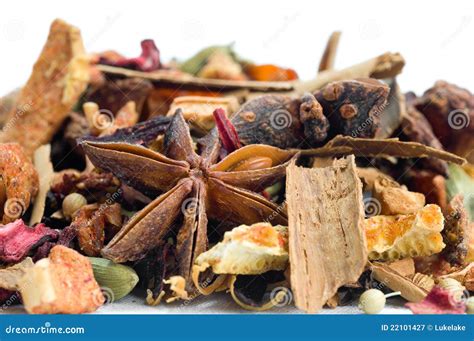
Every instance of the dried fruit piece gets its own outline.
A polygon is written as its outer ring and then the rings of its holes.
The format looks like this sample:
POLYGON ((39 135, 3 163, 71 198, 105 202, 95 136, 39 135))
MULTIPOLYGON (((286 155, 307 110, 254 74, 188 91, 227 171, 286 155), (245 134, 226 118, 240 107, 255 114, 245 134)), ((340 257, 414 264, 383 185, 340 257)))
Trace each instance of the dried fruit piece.
POLYGON ((281 81, 290 81, 297 80, 298 76, 296 72, 292 69, 287 69, 271 64, 255 65, 257 64, 244 64, 244 70, 245 74, 251 79, 257 81, 268 81, 272 82, 281 81))
POLYGON ((324 168, 303 168, 290 164, 287 168, 287 178, 286 191, 288 207, 289 225, 289 248, 291 279, 291 285, 297 307, 308 312, 316 312, 336 293, 338 288, 345 284, 356 282, 363 271, 367 260, 367 249, 363 226, 364 213, 362 199, 362 186, 357 176, 354 155, 345 159, 335 160, 332 166, 324 168))
POLYGON ((247 79, 245 75, 240 64, 236 62, 230 54, 224 51, 217 50, 208 57, 205 65, 200 69, 198 73, 198 77, 215 79, 236 80, 242 80, 247 79))
POLYGON ((32 268, 28 269, 26 273, 20 281, 19 286, 21 295, 26 311, 33 314, 56 314, 60 313, 75 314, 85 313, 94 311, 104 303, 104 297, 97 282, 95 281, 91 265, 88 259, 77 252, 64 246, 55 246, 51 251, 49 257, 38 261, 32 268))
POLYGON ((122 224, 122 221, 120 204, 116 203, 110 204, 105 203, 101 205, 93 204, 84 206, 75 213, 71 226, 72 227, 77 230, 77 234, 79 246, 84 253, 89 256, 98 256, 104 245, 106 226, 113 225, 114 234, 119 230, 122 224))
POLYGON ((387 100, 389 89, 387 85, 374 79, 363 79, 359 80, 332 82, 314 94, 316 98, 323 108, 323 112, 330 122, 332 136, 339 134, 355 137, 371 138, 375 136, 380 126, 380 118, 387 100))
POLYGON ((29 256, 21 262, 5 268, 0 268, 0 288, 12 291, 18 290, 18 285, 19 281, 26 271, 34 265, 33 261, 29 256))
POLYGON ((53 136, 61 126, 71 109, 87 86, 89 79, 89 62, 86 56, 79 30, 61 20, 55 20, 52 24, 47 41, 27 83, 23 88, 17 100, 15 107, 9 114, 7 122, 0 137, 0 142, 18 142, 23 146, 27 155, 32 156, 34 152, 39 146, 49 143, 53 136))
POLYGON ((378 260, 376 259, 393 260, 407 257, 426 256, 441 252, 445 245, 441 233, 443 227, 444 219, 439 206, 431 204, 426 206, 415 214, 388 216, 380 215, 371 217, 365 220, 365 228, 367 240, 367 246, 369 254, 369 259, 378 260))
POLYGON ((55 239, 58 237, 58 232, 47 227, 43 224, 38 224, 34 227, 29 227, 20 219, 15 221, 4 226, 0 227, 0 261, 5 262, 17 262, 23 259, 27 255, 30 250, 48 240, 55 239))
POLYGON ((415 303, 407 303, 406 306, 415 314, 463 314, 466 308, 464 302, 458 302, 452 295, 449 291, 440 287, 435 286, 429 293, 425 299, 421 302, 415 303))
POLYGON ((135 58, 126 58, 110 60, 105 57, 107 56, 102 56, 99 62, 99 64, 109 65, 119 67, 142 71, 146 72, 150 72, 158 69, 162 67, 160 60, 160 53, 153 40, 151 39, 146 39, 141 42, 142 51, 140 56, 135 58))
POLYGON ((288 244, 287 228, 279 225, 273 226, 268 223, 258 223, 250 226, 246 225, 241 225, 224 234, 224 239, 212 248, 197 257, 195 264, 200 268, 204 263, 211 267, 214 273, 219 274, 230 274, 241 275, 260 274, 272 270, 284 270, 288 264, 288 244))
POLYGON ((357 170, 359 177, 361 177, 364 184, 364 189, 370 191, 378 210, 375 214, 390 215, 415 213, 424 207, 425 203, 425 198, 423 194, 409 191, 407 190, 390 177, 375 168, 359 168, 357 170))
POLYGON ((31 202, 38 192, 39 181, 37 172, 32 163, 25 154, 23 149, 18 143, 0 143, 0 216, 3 224, 12 222, 21 217, 27 210, 31 202))
POLYGON ((168 111, 167 116, 173 116, 177 109, 181 109, 185 120, 194 128, 201 132, 206 132, 212 129, 215 124, 213 113, 217 108, 222 108, 227 115, 231 114, 237 110, 239 105, 237 99, 234 97, 217 97, 195 96, 182 96, 174 99, 168 111))

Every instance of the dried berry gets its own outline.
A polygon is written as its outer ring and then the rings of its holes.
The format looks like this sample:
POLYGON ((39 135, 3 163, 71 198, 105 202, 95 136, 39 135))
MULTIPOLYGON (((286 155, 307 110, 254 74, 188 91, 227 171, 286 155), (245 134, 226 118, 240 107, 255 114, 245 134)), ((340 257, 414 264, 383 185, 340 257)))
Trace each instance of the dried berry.
POLYGON ((316 98, 323 108, 323 112, 330 122, 332 136, 339 134, 355 137, 374 137, 380 125, 380 116, 382 113, 388 96, 389 90, 388 86, 381 82, 374 79, 360 79, 362 80, 342 81, 334 82, 330 83, 314 94, 316 98))

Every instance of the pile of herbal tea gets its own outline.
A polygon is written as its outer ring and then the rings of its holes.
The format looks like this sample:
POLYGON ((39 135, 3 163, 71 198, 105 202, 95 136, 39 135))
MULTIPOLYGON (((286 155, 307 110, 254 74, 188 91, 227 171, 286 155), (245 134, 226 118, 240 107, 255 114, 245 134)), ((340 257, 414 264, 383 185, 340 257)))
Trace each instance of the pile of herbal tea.
POLYGON ((290 303, 307 312, 318 312, 321 308, 357 303, 364 313, 380 313, 389 297, 401 295, 414 313, 472 313, 474 308, 469 293, 474 287, 474 96, 467 90, 441 80, 421 96, 402 92, 396 81, 405 63, 400 54, 387 53, 339 71, 333 68, 340 33, 331 35, 314 80, 301 81, 293 70, 269 64, 261 66, 238 56, 230 46, 208 46, 187 61, 163 63, 153 40, 143 40, 141 56, 129 59, 114 51, 86 54, 79 30, 57 19, 26 85, 0 99, 0 302, 7 312, 10 305, 22 304, 28 313, 91 313, 104 304, 112 304, 133 292, 142 296, 143 304, 158 305, 226 291, 243 309, 264 310, 290 303))

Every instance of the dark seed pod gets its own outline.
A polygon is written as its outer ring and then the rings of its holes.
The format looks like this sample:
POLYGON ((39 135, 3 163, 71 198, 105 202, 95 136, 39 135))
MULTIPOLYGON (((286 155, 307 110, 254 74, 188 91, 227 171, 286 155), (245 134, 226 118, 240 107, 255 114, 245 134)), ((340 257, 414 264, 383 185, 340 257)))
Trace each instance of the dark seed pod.
POLYGON ((380 118, 387 100, 389 89, 387 85, 374 79, 358 79, 360 80, 340 81, 330 83, 313 95, 322 106, 324 115, 328 118, 331 126, 330 137, 340 134, 354 137, 371 138, 375 136, 380 124, 380 118))
POLYGON ((299 117, 299 100, 293 100, 291 97, 282 95, 266 95, 251 100, 246 103, 232 116, 231 120, 236 130, 240 140, 244 145, 255 144, 266 144, 283 148, 294 147, 298 145, 303 139, 299 117))
POLYGON ((328 119, 324 116, 322 108, 319 103, 312 94, 306 93, 301 100, 302 102, 300 106, 300 120, 304 127, 304 135, 312 146, 324 141, 327 137, 329 128, 329 123, 328 119))

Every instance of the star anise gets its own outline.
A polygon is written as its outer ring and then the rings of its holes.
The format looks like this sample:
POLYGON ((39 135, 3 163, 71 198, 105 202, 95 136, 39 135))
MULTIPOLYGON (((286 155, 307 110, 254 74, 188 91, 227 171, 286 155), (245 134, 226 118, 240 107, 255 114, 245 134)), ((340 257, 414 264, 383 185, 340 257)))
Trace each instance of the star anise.
POLYGON ((130 220, 102 251, 103 256, 116 262, 134 261, 142 258, 149 252, 162 244, 172 231, 176 233, 176 252, 178 264, 177 274, 185 278, 189 288, 191 286, 190 273, 193 262, 197 256, 208 249, 208 217, 219 222, 224 221, 247 224, 268 220, 275 224, 287 224, 287 215, 283 209, 257 193, 285 176, 285 168, 296 153, 266 145, 254 144, 243 147, 231 153, 219 162, 220 142, 216 139, 199 155, 195 152, 189 129, 179 109, 174 116, 164 137, 164 155, 141 145, 119 142, 102 141, 98 139, 85 139, 81 143, 89 158, 96 167, 109 171, 126 183, 138 190, 163 192, 130 220), (176 222, 180 225, 176 230, 176 222))

